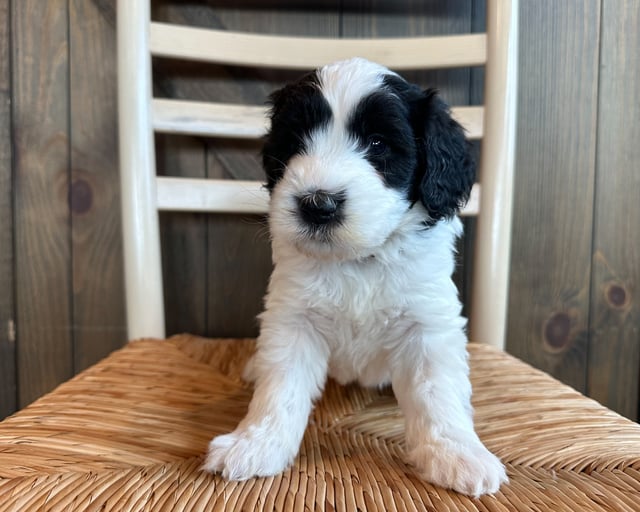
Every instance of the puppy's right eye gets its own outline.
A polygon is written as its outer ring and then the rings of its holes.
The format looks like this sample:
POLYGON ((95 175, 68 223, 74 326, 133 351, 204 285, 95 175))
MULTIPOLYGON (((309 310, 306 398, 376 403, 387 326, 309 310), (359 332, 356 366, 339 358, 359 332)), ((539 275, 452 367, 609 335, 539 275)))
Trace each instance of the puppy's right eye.
POLYGON ((368 149, 369 153, 373 156, 381 156, 385 154, 387 150, 387 145, 383 138, 379 135, 371 135, 368 139, 368 149))

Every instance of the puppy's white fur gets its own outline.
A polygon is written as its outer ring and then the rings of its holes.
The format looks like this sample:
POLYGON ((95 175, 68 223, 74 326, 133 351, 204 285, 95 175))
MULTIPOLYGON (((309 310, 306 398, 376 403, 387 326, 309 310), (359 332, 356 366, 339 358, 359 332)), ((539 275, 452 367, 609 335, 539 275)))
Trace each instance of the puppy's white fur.
POLYGON ((389 70, 360 59, 329 65, 319 71, 320 87, 335 116, 331 123, 309 137, 306 151, 288 161, 285 174, 273 190, 270 206, 270 222, 275 266, 267 293, 256 354, 247 372, 256 385, 248 413, 234 432, 212 440, 204 468, 234 480, 271 475, 284 471, 297 454, 314 400, 321 394, 327 375, 342 383, 357 381, 366 387, 391 384, 405 417, 407 459, 427 481, 474 496, 496 492, 507 476, 500 461, 484 447, 474 430, 470 401, 465 326, 457 291, 450 277, 454 269, 454 244, 462 229, 459 219, 444 219, 425 230, 426 211, 419 202, 412 206, 405 194, 385 185, 346 130, 344 117, 358 100, 381 86, 381 76, 389 70), (332 229, 330 238, 311 235, 296 212, 296 197, 313 190, 345 191, 345 221, 332 229))

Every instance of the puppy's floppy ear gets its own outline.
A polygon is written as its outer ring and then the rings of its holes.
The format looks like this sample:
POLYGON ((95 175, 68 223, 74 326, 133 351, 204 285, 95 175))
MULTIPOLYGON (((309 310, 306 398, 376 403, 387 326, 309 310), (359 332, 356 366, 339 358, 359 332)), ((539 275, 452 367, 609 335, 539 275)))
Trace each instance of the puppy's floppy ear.
POLYGON ((307 136, 316 128, 327 122, 331 116, 331 109, 322 95, 318 83, 318 77, 314 71, 305 75, 297 81, 273 92, 270 96, 268 103, 271 107, 269 113, 270 127, 264 140, 262 155, 263 164, 267 177, 267 189, 271 192, 277 183, 284 174, 287 163, 293 155, 302 152, 307 136))
POLYGON ((283 108, 287 101, 295 90, 295 86, 291 84, 287 84, 271 92, 268 97, 266 103, 269 108, 268 112, 268 116, 271 121, 283 108))
POLYGON ((298 84, 289 84, 272 92, 269 96, 267 102, 269 107, 268 115, 270 126, 263 140, 262 157, 263 166, 267 179, 267 190, 271 193, 277 182, 283 176, 287 160, 298 148, 300 141, 289 136, 289 132, 292 121, 291 116, 296 113, 287 108, 302 95, 301 88, 298 84))
POLYGON ((304 75, 294 82, 287 84, 271 93, 268 97, 267 104, 270 108, 268 113, 271 121, 284 111, 286 107, 304 101, 305 97, 309 95, 310 91, 318 92, 318 80, 316 72, 312 71, 304 75))
POLYGON ((413 127, 419 144, 420 162, 424 174, 417 173, 415 196, 425 207, 433 223, 443 218, 452 217, 467 202, 475 177, 475 161, 471 152, 471 145, 466 139, 463 128, 451 116, 448 105, 439 97, 435 89, 427 89, 420 98, 413 101, 411 107, 413 127))

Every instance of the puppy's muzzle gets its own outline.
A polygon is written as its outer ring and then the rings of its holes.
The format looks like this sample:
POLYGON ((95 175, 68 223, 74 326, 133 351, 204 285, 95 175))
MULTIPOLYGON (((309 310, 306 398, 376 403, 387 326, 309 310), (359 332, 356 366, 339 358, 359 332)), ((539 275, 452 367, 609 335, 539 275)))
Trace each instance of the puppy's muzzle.
POLYGON ((307 224, 311 226, 324 226, 339 221, 341 217, 345 198, 343 193, 330 193, 322 190, 318 190, 302 196, 298 198, 298 205, 301 218, 307 224))

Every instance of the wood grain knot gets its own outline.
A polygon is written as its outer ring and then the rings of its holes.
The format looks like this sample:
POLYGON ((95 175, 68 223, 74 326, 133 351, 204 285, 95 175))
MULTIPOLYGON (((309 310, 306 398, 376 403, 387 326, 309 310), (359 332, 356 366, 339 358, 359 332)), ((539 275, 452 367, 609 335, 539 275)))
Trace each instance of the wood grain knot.
POLYGON ((72 182, 70 192, 70 207, 72 212, 76 214, 85 214, 90 210, 93 204, 93 193, 91 185, 85 180, 79 177, 72 182))
POLYGON ((618 283, 610 283, 606 286, 605 293, 606 299, 609 305, 614 308, 623 308, 628 305, 630 295, 624 287, 618 283))
POLYGON ((564 349, 570 344, 571 323, 572 325, 571 317, 566 312, 559 312, 552 315, 547 321, 544 328, 544 340, 546 345, 553 351, 559 351, 564 349))

